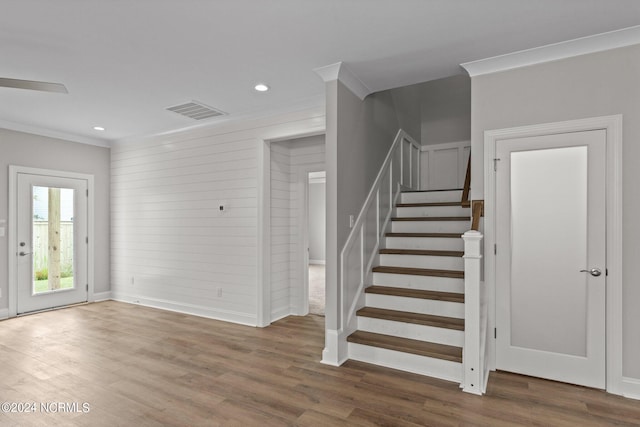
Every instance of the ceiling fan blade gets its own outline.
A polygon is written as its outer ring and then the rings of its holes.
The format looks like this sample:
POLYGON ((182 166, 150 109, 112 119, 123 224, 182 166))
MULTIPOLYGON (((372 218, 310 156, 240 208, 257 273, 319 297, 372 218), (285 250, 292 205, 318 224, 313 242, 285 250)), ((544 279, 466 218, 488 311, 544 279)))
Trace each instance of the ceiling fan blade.
POLYGON ((37 81, 25 80, 6 78, 0 78, 0 87, 5 87, 21 89, 44 91, 47 92, 68 93, 67 88, 63 84, 37 81))

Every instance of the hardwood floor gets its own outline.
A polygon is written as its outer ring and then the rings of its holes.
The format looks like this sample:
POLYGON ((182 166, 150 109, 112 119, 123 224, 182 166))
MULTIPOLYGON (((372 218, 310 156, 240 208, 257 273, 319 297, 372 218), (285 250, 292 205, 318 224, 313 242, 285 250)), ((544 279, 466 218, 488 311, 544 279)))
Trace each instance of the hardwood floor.
POLYGON ((133 305, 109 301, 0 321, 0 402, 35 402, 38 406, 35 413, 0 413, 0 426, 284 426, 291 425, 312 426, 373 425, 396 426, 511 426, 515 425, 578 426, 640 425, 640 402, 610 395, 600 391, 505 373, 492 373, 486 397, 464 394, 457 384, 355 362, 348 362, 340 368, 322 365, 320 359, 323 343, 323 316, 288 317, 264 329, 242 326, 133 305), (74 413, 59 411, 45 414, 39 403, 79 403, 74 413), (89 404, 89 412, 82 413, 84 402, 89 404))

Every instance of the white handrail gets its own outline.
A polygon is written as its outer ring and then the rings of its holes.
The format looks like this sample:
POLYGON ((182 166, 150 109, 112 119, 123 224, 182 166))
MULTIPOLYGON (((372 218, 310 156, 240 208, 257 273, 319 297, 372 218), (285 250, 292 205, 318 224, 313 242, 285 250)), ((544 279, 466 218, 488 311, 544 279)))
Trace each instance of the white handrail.
POLYGON ((392 214, 395 201, 402 188, 418 190, 420 181, 419 159, 421 146, 401 128, 395 138, 341 252, 341 260, 339 290, 342 302, 339 329, 347 334, 355 330, 355 313, 360 306, 364 305, 363 289, 370 280, 372 267, 377 258, 381 238, 384 234, 392 214), (408 170, 408 177, 403 173, 408 170))

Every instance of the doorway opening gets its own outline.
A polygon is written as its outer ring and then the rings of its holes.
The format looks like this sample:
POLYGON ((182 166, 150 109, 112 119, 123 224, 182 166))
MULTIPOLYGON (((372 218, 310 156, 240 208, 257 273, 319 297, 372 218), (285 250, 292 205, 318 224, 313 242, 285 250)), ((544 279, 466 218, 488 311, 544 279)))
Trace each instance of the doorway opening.
POLYGON ((326 171, 308 172, 308 180, 307 225, 308 257, 308 278, 309 314, 324 315, 325 307, 325 277, 326 245, 326 171))

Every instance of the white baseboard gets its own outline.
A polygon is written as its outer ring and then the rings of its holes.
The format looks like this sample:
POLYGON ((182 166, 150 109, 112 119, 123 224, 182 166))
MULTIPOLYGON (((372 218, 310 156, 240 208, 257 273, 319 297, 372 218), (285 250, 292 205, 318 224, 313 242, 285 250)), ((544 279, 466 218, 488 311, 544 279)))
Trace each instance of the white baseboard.
POLYGON ((352 332, 346 333, 340 330, 325 329, 325 347, 323 351, 321 363, 333 366, 340 366, 349 359, 348 351, 348 344, 346 338, 352 332))
POLYGON ((320 265, 324 265, 326 264, 326 260, 318 260, 310 259, 309 262, 309 264, 320 265))
POLYGON ((0 320, 8 319, 9 317, 9 309, 7 308, 3 308, 5 309, 0 309, 0 320))
POLYGON ((122 302, 141 305, 154 308, 202 317, 234 323, 250 326, 257 326, 257 320, 255 316, 249 314, 236 312, 227 310, 213 309, 206 307, 158 299, 143 297, 116 292, 112 292, 111 299, 122 302))
POLYGON ((640 400, 640 379, 631 378, 623 377, 621 390, 624 397, 632 399, 640 400))
POLYGON ((100 292, 94 293, 91 302, 97 302, 109 300, 111 299, 112 295, 111 291, 107 291, 105 292, 100 292))

